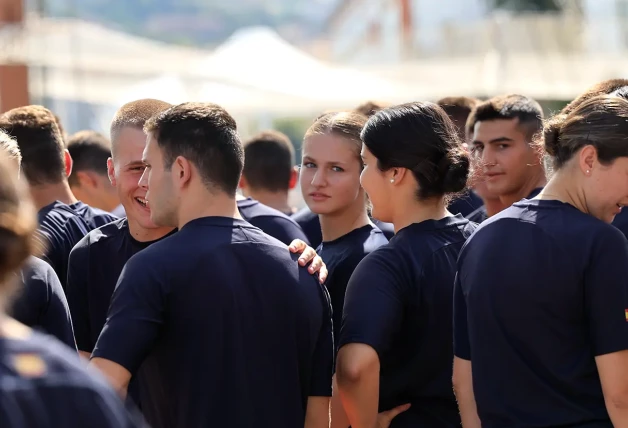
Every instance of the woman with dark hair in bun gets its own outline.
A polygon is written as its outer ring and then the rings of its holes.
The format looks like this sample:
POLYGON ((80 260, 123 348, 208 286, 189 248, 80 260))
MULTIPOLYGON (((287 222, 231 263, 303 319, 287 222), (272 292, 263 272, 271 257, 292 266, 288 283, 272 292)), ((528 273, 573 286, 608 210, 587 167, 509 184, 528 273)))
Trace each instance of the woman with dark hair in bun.
POLYGON ((362 156, 364 164, 360 182, 371 200, 373 217, 394 224, 395 235, 388 244, 375 250, 363 259, 352 275, 346 293, 337 364, 337 391, 352 428, 373 428, 377 426, 406 427, 455 427, 461 424, 451 384, 453 350, 451 341, 453 284, 458 253, 476 226, 461 216, 452 216, 446 208, 449 197, 465 190, 469 169, 469 160, 458 139, 455 127, 444 111, 433 103, 411 103, 382 110, 369 119, 362 132, 362 156), (400 410, 405 410, 393 419, 384 417, 396 414, 400 410), (378 411, 383 412, 378 421, 378 411))
POLYGON ((465 245, 459 257, 454 300, 454 385, 464 427, 595 427, 628 426, 628 243, 622 233, 610 224, 623 207, 628 205, 628 101, 614 96, 598 96, 582 102, 568 113, 556 116, 544 128, 544 147, 553 168, 553 177, 536 198, 520 201, 483 223, 465 245))

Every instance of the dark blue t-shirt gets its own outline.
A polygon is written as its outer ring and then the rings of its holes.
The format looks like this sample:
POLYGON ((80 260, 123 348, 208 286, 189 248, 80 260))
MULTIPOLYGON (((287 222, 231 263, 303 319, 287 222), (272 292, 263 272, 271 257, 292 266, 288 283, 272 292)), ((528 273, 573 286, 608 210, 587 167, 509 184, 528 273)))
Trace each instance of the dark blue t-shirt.
POLYGON ((333 345, 329 297, 325 288, 304 268, 300 268, 287 246, 244 221, 225 217, 205 217, 188 222, 180 231, 134 255, 124 268, 113 296, 107 322, 92 355, 114 361, 133 373, 138 372, 143 413, 153 428, 195 427, 208 426, 240 428, 258 426, 294 427, 303 426, 308 396, 330 396, 333 359, 333 345))
POLYGON ((628 236, 628 209, 622 209, 620 213, 616 215, 612 223, 612 225, 619 229, 627 238, 628 236))
MULTIPOLYGON (((306 207, 293 215, 292 218, 303 230, 313 248, 317 248, 322 242, 322 233, 319 219, 317 214, 315 214, 306 207)), ((370 219, 384 234, 387 239, 391 239, 394 234, 394 226, 390 223, 382 222, 376 219, 370 219)))
POLYGON ((564 203, 553 200, 522 200, 483 223, 461 251, 455 289, 455 355, 472 362, 474 392, 482 427, 527 426, 545 427, 568 426, 611 426, 594 357, 628 349, 628 241, 617 229, 564 203))
POLYGON ((376 249, 389 242, 384 235, 376 226, 369 224, 354 230, 332 241, 324 242, 316 249, 317 253, 323 260, 328 270, 328 276, 325 284, 330 295, 333 312, 334 337, 339 337, 346 290, 350 278, 355 269, 362 259, 376 249))
POLYGON ((146 426, 136 412, 132 413, 126 410, 118 395, 111 389, 101 375, 84 367, 77 354, 59 343, 51 337, 33 333, 22 339, 0 338, 0 426, 10 428, 130 428, 146 426))
POLYGON ((466 217, 478 209, 483 206, 483 200, 472 191, 469 191, 454 200, 449 204, 448 209, 452 214, 460 214, 464 217, 466 217))
POLYGON ((39 229, 38 237, 46 250, 42 259, 49 263, 55 271, 64 289, 67 277, 67 265, 70 252, 76 243, 91 230, 117 219, 116 217, 104 211, 90 207, 80 201, 70 205, 57 201, 41 209, 38 213, 39 229))
MULTIPOLYGON (((484 205, 481 205, 473 211, 466 216, 466 218, 475 223, 480 224, 489 218, 486 209, 484 205)), ((543 189, 543 187, 539 187, 534 189, 525 199, 532 199, 536 197, 543 189)))
POLYGON ((459 251, 476 226, 459 215, 437 220, 428 220, 410 225, 398 231, 388 244, 377 249, 362 260, 351 277, 345 298, 344 313, 338 347, 352 343, 362 343, 370 346, 377 352, 380 362, 380 381, 379 410, 384 411, 405 403, 412 403, 410 409, 393 419, 391 428, 426 426, 435 427, 458 427, 460 423, 458 408, 452 389, 453 341, 446 339, 452 335, 452 313, 453 285, 459 251))
POLYGON ((157 241, 141 242, 134 239, 129 232, 128 222, 125 217, 89 232, 74 248, 70 254, 69 260, 66 292, 74 327, 76 342, 79 350, 91 353, 105 324, 107 313, 115 287, 124 266, 133 255, 157 241))
POLYGON ((73 328, 67 301, 57 275, 49 264, 35 257, 30 257, 19 273, 21 288, 13 300, 8 311, 10 315, 23 324, 54 336, 63 343, 76 350, 73 328))
POLYGON ((302 229, 295 221, 285 214, 280 211, 270 207, 250 198, 238 200, 237 204, 240 214, 244 220, 287 245, 297 238, 309 244, 310 243, 302 229))

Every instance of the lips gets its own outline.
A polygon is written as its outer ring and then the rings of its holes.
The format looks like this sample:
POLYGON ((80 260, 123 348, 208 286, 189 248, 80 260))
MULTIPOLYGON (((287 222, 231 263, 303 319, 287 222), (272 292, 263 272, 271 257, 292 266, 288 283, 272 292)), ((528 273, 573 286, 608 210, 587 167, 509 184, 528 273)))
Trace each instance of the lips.
POLYGON ((145 198, 139 197, 134 197, 134 200, 139 203, 138 204, 144 208, 148 209, 149 207, 148 202, 145 198))
POLYGON ((313 192, 308 195, 313 201, 314 201, 318 202, 326 200, 330 198, 330 196, 320 192, 313 192))

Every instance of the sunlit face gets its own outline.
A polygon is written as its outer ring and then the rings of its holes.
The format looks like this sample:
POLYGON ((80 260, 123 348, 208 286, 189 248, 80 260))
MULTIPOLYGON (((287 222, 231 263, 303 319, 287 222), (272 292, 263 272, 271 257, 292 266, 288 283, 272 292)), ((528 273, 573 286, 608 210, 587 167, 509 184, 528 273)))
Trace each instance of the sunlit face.
POLYGON ((584 180, 584 197, 589 213, 597 218, 606 222, 611 223, 616 215, 621 211, 621 207, 628 206, 628 158, 624 157, 619 157, 611 164, 606 166, 602 165, 594 167, 589 178, 584 180))
POLYGON ((472 163, 473 169, 473 178, 472 182, 473 190, 482 200, 495 199, 499 197, 493 192, 489 192, 487 184, 487 179, 483 169, 481 158, 481 154, 476 151, 470 150, 470 159, 472 163))
POLYGON ((488 193, 500 197, 519 193, 536 171, 530 165, 539 165, 539 154, 531 145, 526 134, 518 125, 518 119, 499 119, 487 121, 480 121, 475 126, 471 149, 477 162, 482 166, 481 170, 488 193))
POLYGON ((146 144, 146 136, 141 129, 126 127, 120 130, 115 141, 115 155, 108 163, 108 171, 111 182, 116 188, 119 199, 125 210, 127 218, 131 221, 135 222, 143 229, 153 229, 157 227, 150 219, 150 211, 145 202, 146 190, 139 187, 139 181, 145 168, 141 158, 146 144))
POLYGON ((364 194, 360 185, 360 179, 361 163, 358 157, 356 143, 335 135, 323 134, 321 135, 313 135, 305 139, 302 150, 303 154, 300 181, 303 198, 311 211, 317 214, 324 215, 336 214, 343 211, 354 204, 366 205, 364 194))
POLYGON ((175 195, 173 182, 174 178, 172 169, 166 169, 164 166, 164 161, 162 152, 157 142, 152 134, 149 134, 147 144, 143 154, 144 172, 139 182, 141 188, 145 190, 146 198, 150 207, 151 220, 158 226, 176 227, 178 222, 177 213, 178 197, 175 195))
POLYGON ((360 179, 361 184, 368 196, 372 207, 371 216, 379 220, 385 222, 392 222, 392 195, 390 183, 384 172, 380 171, 377 165, 377 159, 363 143, 361 154, 364 165, 360 179))

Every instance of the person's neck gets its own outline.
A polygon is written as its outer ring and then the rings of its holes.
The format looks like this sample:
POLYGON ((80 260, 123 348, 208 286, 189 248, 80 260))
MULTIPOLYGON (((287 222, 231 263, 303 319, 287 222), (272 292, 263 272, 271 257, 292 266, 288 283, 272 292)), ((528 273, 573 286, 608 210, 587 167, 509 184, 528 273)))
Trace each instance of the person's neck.
POLYGON ((252 198, 267 206, 268 206, 289 215, 293 213, 294 211, 293 207, 291 207, 288 201, 288 192, 286 191, 273 192, 264 190, 249 190, 248 195, 252 198))
POLYGON ((505 207, 502 203, 499 198, 491 198, 489 199, 484 199, 483 201, 484 207, 486 211, 488 217, 490 217, 502 211, 505 207))
POLYGON ((323 241, 327 242, 335 240, 345 235, 358 228, 365 226, 370 223, 366 208, 366 203, 359 206, 349 207, 342 211, 334 214, 319 215, 319 219, 321 227, 323 241))
POLYGON ((131 218, 127 217, 129 232, 133 238, 137 241, 142 242, 148 242, 155 241, 162 238, 172 232, 175 229, 171 227, 162 227, 152 228, 148 229, 143 227, 135 220, 131 218))
POLYGON ((539 199, 548 200, 555 200, 572 205, 584 213, 588 213, 585 197, 577 190, 577 186, 572 177, 559 170, 553 174, 552 178, 539 195, 539 199))
POLYGON ((194 220, 205 217, 225 217, 237 219, 242 218, 239 212, 236 201, 236 195, 228 195, 222 192, 211 193, 208 191, 202 191, 195 194, 190 194, 181 199, 179 206, 178 221, 178 228, 180 229, 186 224, 194 220))
POLYGON ((78 201, 72 192, 66 180, 61 182, 52 184, 32 185, 30 188, 30 193, 37 210, 39 210, 46 206, 51 204, 56 201, 59 201, 68 205, 76 203, 78 201))
POLYGON ((544 171, 542 170, 539 172, 535 172, 525 183, 518 191, 510 194, 504 195, 500 195, 499 199, 504 207, 509 207, 515 203, 529 196, 532 192, 534 190, 538 188, 544 187, 547 183, 544 171))
POLYGON ((428 220, 439 220, 452 215, 447 209, 443 199, 431 202, 427 201, 417 201, 416 199, 412 198, 397 208, 393 214, 392 222, 396 233, 400 230, 412 224, 422 222, 428 220))

